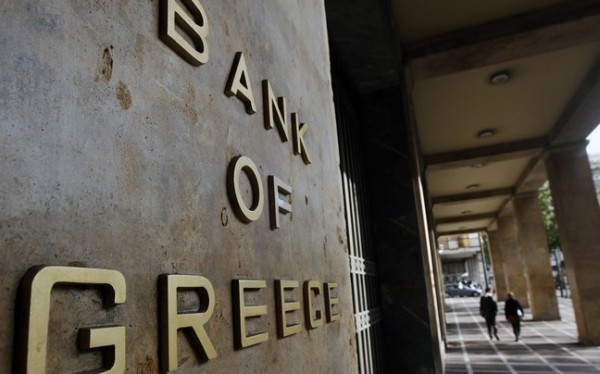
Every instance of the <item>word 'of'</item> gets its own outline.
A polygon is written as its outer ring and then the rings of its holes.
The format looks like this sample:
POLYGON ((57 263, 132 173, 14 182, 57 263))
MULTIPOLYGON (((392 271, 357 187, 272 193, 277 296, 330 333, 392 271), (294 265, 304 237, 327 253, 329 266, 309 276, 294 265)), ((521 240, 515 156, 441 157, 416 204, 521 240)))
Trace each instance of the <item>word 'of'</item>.
MULTIPOLYGON (((256 166, 251 159, 245 156, 238 156, 231 161, 228 169, 227 178, 227 189, 230 202, 236 215, 242 222, 247 223, 255 221, 261 216, 264 203, 264 196, 263 187, 258 170, 256 166), (243 170, 246 174, 250 183, 252 196, 252 202, 250 207, 247 206, 241 195, 240 182, 241 173, 243 170)), ((269 192, 271 229, 277 229, 280 225, 279 213, 292 213, 291 204, 287 201, 280 199, 280 195, 290 196, 292 192, 292 188, 274 176, 268 176, 269 192)))

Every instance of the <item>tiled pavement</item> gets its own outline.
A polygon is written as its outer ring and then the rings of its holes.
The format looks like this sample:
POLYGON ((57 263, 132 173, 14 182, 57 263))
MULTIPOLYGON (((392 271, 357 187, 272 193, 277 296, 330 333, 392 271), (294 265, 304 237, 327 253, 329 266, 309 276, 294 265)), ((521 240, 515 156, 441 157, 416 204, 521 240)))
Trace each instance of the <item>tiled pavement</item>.
POLYGON ((520 374, 533 373, 600 373, 600 347, 581 346, 577 342, 577 335, 573 311, 570 299, 559 298, 560 311, 562 320, 549 322, 527 320, 532 316, 527 309, 522 323, 521 340, 515 343, 511 327, 504 319, 503 310, 503 302, 499 302, 498 326, 500 341, 489 341, 484 319, 479 316, 479 298, 446 298, 447 344, 445 360, 446 374, 467 374, 516 373, 520 374))

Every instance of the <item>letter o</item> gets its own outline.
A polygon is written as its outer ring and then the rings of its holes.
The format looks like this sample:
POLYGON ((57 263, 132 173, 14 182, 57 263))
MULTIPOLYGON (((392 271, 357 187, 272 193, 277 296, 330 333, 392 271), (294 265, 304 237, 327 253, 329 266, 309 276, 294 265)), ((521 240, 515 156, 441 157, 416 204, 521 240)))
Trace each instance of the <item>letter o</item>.
POLYGON ((251 159, 245 156, 238 156, 229 163, 227 178, 227 188, 229 200, 236 215, 242 222, 249 223, 257 220, 262 213, 264 198, 263 188, 258 170, 256 166, 251 159), (250 182, 252 190, 252 203, 249 209, 241 197, 239 181, 242 170, 246 173, 250 182))

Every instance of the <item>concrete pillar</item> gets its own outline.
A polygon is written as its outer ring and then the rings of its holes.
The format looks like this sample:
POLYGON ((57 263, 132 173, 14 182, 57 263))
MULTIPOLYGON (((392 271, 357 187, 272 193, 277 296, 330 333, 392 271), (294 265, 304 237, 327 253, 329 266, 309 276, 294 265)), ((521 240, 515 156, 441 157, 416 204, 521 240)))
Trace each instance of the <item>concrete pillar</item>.
MULTIPOLYGON (((516 221, 513 215, 498 218, 499 245, 501 249, 505 275, 507 280, 508 291, 512 291, 523 307, 529 307, 527 287, 527 282, 525 278, 525 269, 523 263, 518 237, 518 231, 516 221)), ((506 300, 507 294, 498 294, 499 300, 506 300)))
POLYGON ((536 320, 558 320, 560 317, 554 282, 549 258, 550 254, 538 199, 537 192, 516 195, 513 200, 515 215, 517 220, 521 253, 526 273, 526 279, 528 283, 528 296, 531 308, 532 318, 536 320))
MULTIPOLYGON (((441 333, 441 339, 443 340, 445 348, 447 345, 446 315, 445 302, 445 284, 441 266, 441 261, 439 253, 439 249, 437 239, 433 230, 430 231, 430 239, 431 247, 434 248, 433 255, 433 268, 436 287, 436 293, 437 301, 439 306, 438 311, 438 317, 441 333)), ((442 354, 444 354, 445 350, 442 350, 442 354)))
POLYGON ((478 253, 472 257, 465 260, 466 269, 469 274, 469 279, 473 282, 485 286, 485 280, 483 274, 482 262, 481 258, 480 253, 478 253))
POLYGON ((585 144, 579 144, 574 146, 552 149, 546 161, 546 167, 551 189, 559 231, 560 241, 565 261, 568 280, 571 292, 580 342, 584 344, 600 344, 600 213, 588 159, 585 149, 585 144))
POLYGON ((494 279, 497 296, 499 297, 499 300, 503 300, 506 296, 508 292, 508 285, 504 271, 504 264, 502 256, 502 251, 500 246, 499 237, 499 232, 496 230, 492 231, 488 231, 488 239, 490 255, 492 263, 492 267, 494 274, 494 279))

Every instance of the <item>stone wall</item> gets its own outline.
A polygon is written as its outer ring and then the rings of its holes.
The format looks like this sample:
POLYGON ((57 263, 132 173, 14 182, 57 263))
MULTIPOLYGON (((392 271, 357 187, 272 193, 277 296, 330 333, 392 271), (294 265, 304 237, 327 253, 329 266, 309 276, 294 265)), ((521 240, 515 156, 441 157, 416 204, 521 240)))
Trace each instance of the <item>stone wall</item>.
MULTIPOLYGON (((31 279, 20 281, 34 265, 117 270, 126 283, 126 300, 114 306, 104 305, 112 287, 75 284, 61 273, 89 283, 89 279, 60 268, 50 299, 46 360, 47 372, 79 372, 102 367, 102 349, 82 350, 76 345, 81 327, 118 325, 126 327, 126 371, 151 374, 165 365, 159 353, 166 343, 159 330, 168 324, 163 311, 167 298, 157 290, 160 274, 185 274, 205 277, 213 287, 214 298, 205 289, 185 287, 178 293, 178 310, 206 314, 207 303, 215 309, 203 327, 218 356, 207 361, 195 333, 179 333, 177 365, 179 372, 352 372, 356 370, 354 331, 340 181, 338 146, 332 98, 325 16, 322 2, 285 0, 252 2, 211 0, 183 1, 188 4, 200 3, 209 32, 204 40, 209 59, 200 67, 188 63, 176 49, 159 38, 160 5, 168 2, 133 0, 107 1, 7 0, 0 9, 0 242, 0 372, 11 372, 12 362, 24 361, 33 338, 26 338, 29 328, 46 327, 28 319, 26 312, 42 306, 31 279), (262 215, 249 224, 233 207, 232 189, 227 190, 227 173, 234 158, 244 154, 255 164, 264 195, 262 215), (243 348, 234 344, 236 309, 232 296, 235 280, 264 280, 265 288, 245 292, 245 304, 266 306, 266 315, 244 319, 248 335, 268 333, 267 341, 243 348), (279 126, 265 129, 262 80, 267 79, 275 95, 287 99, 288 141, 282 141, 279 126), (285 338, 278 337, 275 280, 298 280, 298 287, 286 292, 285 301, 300 301, 300 309, 285 314, 290 324, 299 323, 301 331, 285 338), (291 214, 275 205, 280 227, 272 229, 268 176, 275 176, 290 187, 277 190, 275 202, 291 205, 291 214), (237 82, 247 91, 231 96, 224 94, 237 51, 243 53, 246 68, 237 82), (304 297, 302 288, 307 280, 338 283, 328 299, 314 290, 304 297), (328 322, 324 314, 330 299, 341 320, 328 322), (293 131, 292 112, 309 127, 304 134, 293 131), (305 320, 317 319, 317 309, 324 321, 321 327, 309 328, 305 320), (248 88, 252 90, 256 114, 248 114, 248 88), (309 298, 314 304, 305 317, 309 298)), ((238 182, 240 200, 252 211, 258 195, 256 183, 245 168, 238 182)), ((179 24, 178 31, 189 45, 191 32, 179 24)), ((196 24, 203 25, 197 13, 196 24)))

